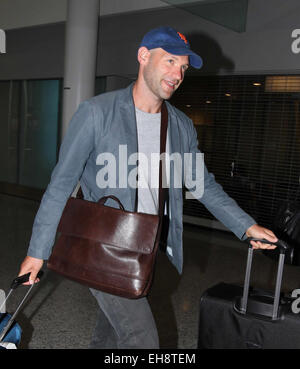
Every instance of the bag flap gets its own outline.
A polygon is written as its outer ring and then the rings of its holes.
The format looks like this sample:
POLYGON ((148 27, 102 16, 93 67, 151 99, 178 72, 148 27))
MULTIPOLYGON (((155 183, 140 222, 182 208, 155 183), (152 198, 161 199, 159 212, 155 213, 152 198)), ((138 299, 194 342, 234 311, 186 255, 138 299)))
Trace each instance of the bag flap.
POLYGON ((155 215, 141 213, 129 212, 88 201, 74 198, 70 198, 67 202, 58 227, 58 232, 66 235, 83 238, 120 248, 124 248, 133 251, 148 254, 152 252, 156 241, 159 224, 159 217, 155 215))

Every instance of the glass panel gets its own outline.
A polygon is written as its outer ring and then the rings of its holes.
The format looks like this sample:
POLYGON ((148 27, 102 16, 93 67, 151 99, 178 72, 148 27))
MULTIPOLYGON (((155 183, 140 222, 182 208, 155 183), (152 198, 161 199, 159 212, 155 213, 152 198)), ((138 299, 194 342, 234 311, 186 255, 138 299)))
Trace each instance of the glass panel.
POLYGON ((17 166, 18 158, 18 130, 19 124, 20 82, 14 81, 4 81, 0 83, 0 127, 1 131, 0 140, 0 182, 16 183, 18 170, 17 166))
MULTIPOLYGON (((186 77, 184 83, 172 98, 172 103, 190 117, 193 121, 198 134, 199 147, 205 155, 205 161, 209 170, 215 174, 217 181, 221 183, 228 194, 234 198, 244 210, 254 217, 259 224, 270 227, 280 204, 287 200, 295 200, 297 190, 299 190, 300 160, 300 99, 298 91, 297 82, 299 76, 276 78, 276 84, 270 89, 269 83, 272 76, 254 75, 247 76, 216 76, 186 77)), ((197 200, 184 200, 184 214, 199 217, 212 219, 212 215, 197 200)))
POLYGON ((165 3, 182 8, 187 11, 191 13, 218 24, 238 32, 244 32, 246 28, 247 13, 248 5, 248 0, 233 0, 229 1, 225 0, 204 0, 200 1, 190 0, 163 0, 165 3))
POLYGON ((24 81, 22 85, 22 108, 20 134, 19 179, 19 184, 37 188, 45 188, 49 182, 52 171, 56 163, 57 153, 58 124, 59 114, 60 81, 56 80, 37 80, 35 81, 24 81))

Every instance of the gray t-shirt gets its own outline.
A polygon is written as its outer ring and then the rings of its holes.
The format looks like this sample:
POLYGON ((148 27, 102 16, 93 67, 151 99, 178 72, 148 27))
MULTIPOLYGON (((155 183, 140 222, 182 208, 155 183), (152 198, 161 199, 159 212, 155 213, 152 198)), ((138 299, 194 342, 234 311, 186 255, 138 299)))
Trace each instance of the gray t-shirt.
POLYGON ((139 162, 138 169, 138 212, 153 214, 158 214, 158 198, 159 176, 160 136, 161 113, 147 113, 136 108, 137 131, 138 137, 138 158, 139 162))

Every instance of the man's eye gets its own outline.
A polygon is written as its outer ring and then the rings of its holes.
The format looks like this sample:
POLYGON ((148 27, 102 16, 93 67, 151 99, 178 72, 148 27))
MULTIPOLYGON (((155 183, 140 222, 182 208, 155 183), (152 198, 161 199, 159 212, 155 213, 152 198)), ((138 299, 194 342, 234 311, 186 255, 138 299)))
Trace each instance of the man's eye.
POLYGON ((169 59, 168 62, 172 64, 174 64, 174 60, 173 59, 169 59))

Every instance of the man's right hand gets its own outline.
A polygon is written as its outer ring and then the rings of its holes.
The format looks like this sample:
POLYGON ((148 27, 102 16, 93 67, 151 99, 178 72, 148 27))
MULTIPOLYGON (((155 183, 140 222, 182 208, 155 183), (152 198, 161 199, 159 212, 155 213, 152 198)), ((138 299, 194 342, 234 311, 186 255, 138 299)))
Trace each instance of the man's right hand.
POLYGON ((24 285, 31 285, 31 284, 39 282, 39 280, 37 277, 37 275, 39 271, 42 267, 44 262, 44 260, 36 258, 30 256, 26 256, 23 262, 22 262, 18 276, 20 276, 26 274, 30 272, 31 273, 28 282, 24 283, 24 285))

